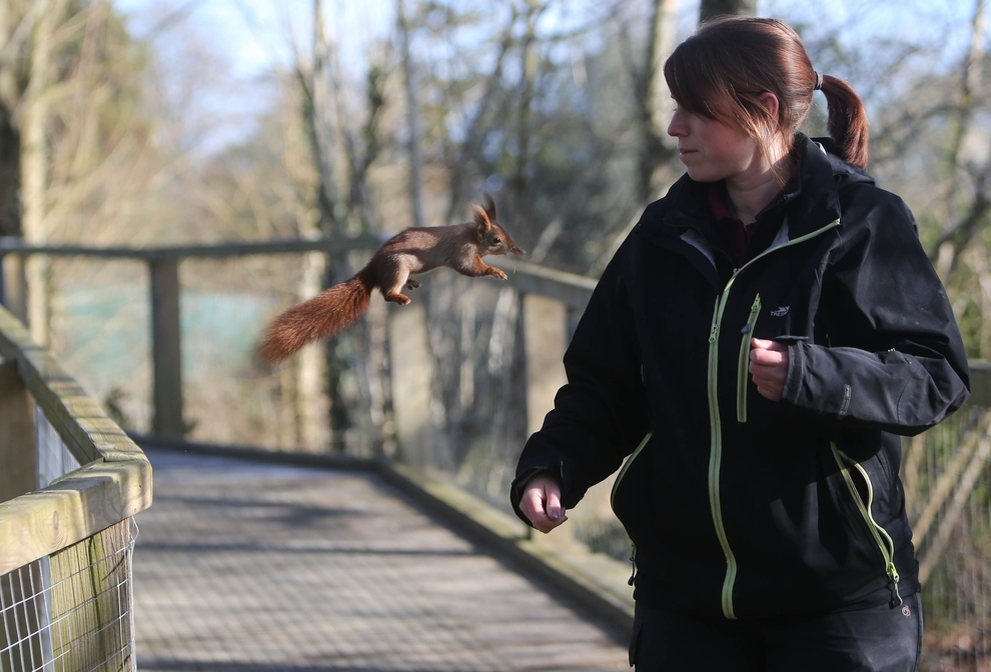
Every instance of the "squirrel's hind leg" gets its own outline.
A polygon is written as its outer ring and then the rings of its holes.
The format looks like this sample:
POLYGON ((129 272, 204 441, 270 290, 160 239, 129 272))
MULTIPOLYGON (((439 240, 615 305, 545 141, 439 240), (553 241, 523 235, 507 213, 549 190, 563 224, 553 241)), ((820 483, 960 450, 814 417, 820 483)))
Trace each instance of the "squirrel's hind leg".
POLYGON ((411 281, 407 282, 409 277, 409 271, 400 265, 395 271, 383 284, 381 290, 386 301, 393 302, 402 305, 407 305, 411 301, 409 297, 400 292, 404 287, 411 288, 420 285, 415 281, 411 281))

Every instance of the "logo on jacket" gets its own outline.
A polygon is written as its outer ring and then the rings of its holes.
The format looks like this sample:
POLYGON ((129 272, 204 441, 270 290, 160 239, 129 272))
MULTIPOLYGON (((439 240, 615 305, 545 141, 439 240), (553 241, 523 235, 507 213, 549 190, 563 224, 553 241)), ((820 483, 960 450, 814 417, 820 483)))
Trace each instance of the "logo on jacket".
POLYGON ((770 311, 770 315, 774 317, 783 317, 787 315, 791 306, 784 306, 770 311))

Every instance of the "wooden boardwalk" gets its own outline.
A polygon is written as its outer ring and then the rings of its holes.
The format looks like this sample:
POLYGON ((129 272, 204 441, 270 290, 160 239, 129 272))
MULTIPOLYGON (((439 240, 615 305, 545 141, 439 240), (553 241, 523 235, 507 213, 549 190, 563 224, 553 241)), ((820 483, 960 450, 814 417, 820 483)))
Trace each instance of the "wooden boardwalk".
POLYGON ((489 550, 461 536, 374 473, 293 466, 190 453, 145 449, 154 469, 154 506, 137 516, 138 534, 134 558, 135 622, 139 670, 143 672, 326 672, 442 672, 628 670, 626 645, 606 623, 598 622, 552 588, 520 574, 489 550))

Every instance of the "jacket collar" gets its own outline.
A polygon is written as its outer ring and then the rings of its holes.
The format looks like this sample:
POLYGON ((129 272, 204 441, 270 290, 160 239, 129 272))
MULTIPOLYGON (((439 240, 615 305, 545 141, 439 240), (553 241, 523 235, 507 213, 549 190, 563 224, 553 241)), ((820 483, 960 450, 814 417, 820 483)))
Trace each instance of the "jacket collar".
MULTIPOLYGON (((780 205, 771 207, 784 207, 788 221, 788 237, 793 239, 814 231, 840 218, 840 203, 839 190, 851 183, 874 181, 867 173, 841 160, 831 151, 836 148, 831 139, 813 138, 797 133, 796 144, 801 152, 801 159, 796 173, 785 188, 780 205)), ((636 230, 648 240, 663 245, 670 244, 672 236, 679 237, 689 228, 703 234, 715 224, 708 202, 708 184, 694 181, 685 173, 670 189, 665 198, 649 207, 636 230)))

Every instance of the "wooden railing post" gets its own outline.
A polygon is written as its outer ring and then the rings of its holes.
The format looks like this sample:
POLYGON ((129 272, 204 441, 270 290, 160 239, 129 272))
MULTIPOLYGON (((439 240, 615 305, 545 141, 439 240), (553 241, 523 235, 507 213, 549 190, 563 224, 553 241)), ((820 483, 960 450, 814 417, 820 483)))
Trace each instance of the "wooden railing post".
POLYGON ((186 429, 183 418, 182 372, 180 314, 180 292, 178 272, 179 261, 175 258, 152 258, 149 262, 151 286, 151 312, 153 367, 153 400, 154 410, 153 433, 158 436, 180 438, 184 436, 186 429))
MULTIPOLYGON (((16 360, 0 362, 0 504, 38 489, 38 457, 36 443, 34 400, 20 376, 16 360)), ((36 634, 42 621, 40 615, 44 613, 42 599, 24 587, 42 584, 41 563, 33 563, 20 569, 19 573, 5 576, 0 571, 0 604, 19 606, 8 616, 5 612, 0 633, 0 651, 7 651, 12 659, 41 660, 43 650, 42 638, 36 634)), ((20 541, 15 538, 3 540, 7 549, 20 541)), ((5 662, 0 659, 0 669, 7 670, 5 662)))
POLYGON ((0 362, 0 502, 5 502, 38 488, 37 478, 38 462, 35 440, 34 401, 20 377, 15 360, 0 362))
MULTIPOLYGON (((563 357, 568 341, 568 306, 561 301, 538 294, 523 293, 521 297, 523 336, 525 353, 526 405, 526 427, 528 436, 541 428, 545 416, 553 407, 554 398, 558 390, 567 380, 563 364, 563 357)), ((534 535, 530 537, 534 542, 557 548, 565 547, 575 543, 574 524, 556 529, 552 535, 534 535)))
POLYGON ((563 359, 568 339, 568 317, 567 306, 560 301, 536 294, 526 293, 522 298, 526 372, 526 389, 527 435, 539 430, 547 412, 551 410, 556 392, 566 381, 563 359))
POLYGON ((409 466, 422 469, 428 466, 432 455, 431 386, 434 373, 432 353, 430 347, 426 311, 422 302, 412 304, 390 312, 388 328, 394 416, 400 459, 409 466))

